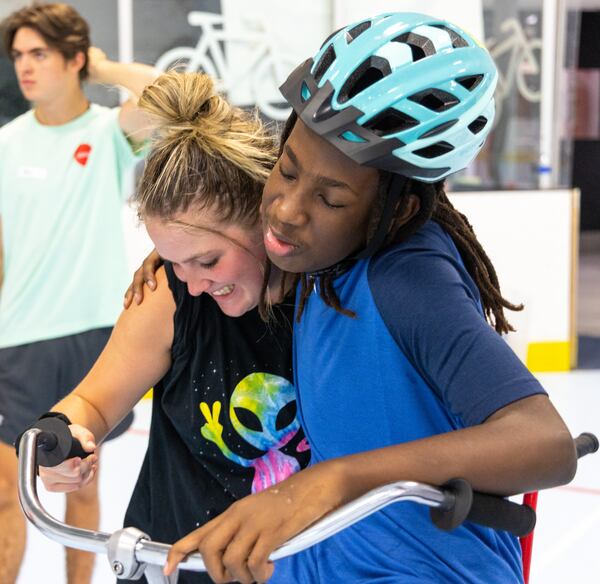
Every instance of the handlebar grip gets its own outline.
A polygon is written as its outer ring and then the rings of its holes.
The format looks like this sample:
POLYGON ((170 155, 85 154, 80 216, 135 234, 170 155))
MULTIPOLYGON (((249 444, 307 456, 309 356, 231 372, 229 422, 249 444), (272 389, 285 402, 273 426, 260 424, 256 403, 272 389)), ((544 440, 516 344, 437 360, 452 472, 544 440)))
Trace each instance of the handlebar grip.
POLYGON ((517 537, 522 537, 533 531, 536 523, 536 513, 530 506, 513 502, 501 497, 474 492, 473 495, 473 502, 470 510, 465 520, 498 530, 506 531, 517 537))
POLYGON ((46 467, 52 467, 60 464, 69 458, 78 457, 84 458, 92 453, 84 451, 82 446, 78 439, 74 438, 71 433, 67 424, 58 418, 44 418, 38 421, 34 426, 43 431, 38 435, 37 448, 37 464, 46 467))
POLYGON ((441 507, 430 509, 430 516, 433 523, 442 530, 449 531, 468 521, 499 530, 504 530, 518 537, 528 534, 534 529, 536 521, 535 511, 529 506, 515 503, 501 497, 474 492, 468 482, 462 479, 453 479, 441 487, 446 493, 447 504, 441 507))
POLYGON ((599 446, 599 442, 597 437, 591 433, 587 432, 581 434, 574 440, 578 458, 582 458, 584 456, 588 454, 594 453, 598 450, 599 446))

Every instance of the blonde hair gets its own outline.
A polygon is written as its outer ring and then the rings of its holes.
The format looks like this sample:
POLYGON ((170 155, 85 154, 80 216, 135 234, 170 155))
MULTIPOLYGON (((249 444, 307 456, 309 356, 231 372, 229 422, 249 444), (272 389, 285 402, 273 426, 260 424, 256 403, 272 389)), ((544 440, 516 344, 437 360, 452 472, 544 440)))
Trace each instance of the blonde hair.
POLYGON ((254 225, 258 219, 263 186, 276 160, 275 140, 258 117, 232 106, 217 93, 210 77, 204 74, 171 71, 158 77, 152 85, 146 87, 139 101, 139 107, 151 115, 156 128, 142 178, 134 198, 140 217, 149 216, 171 219, 177 213, 186 211, 191 207, 199 209, 210 208, 223 221, 254 225))

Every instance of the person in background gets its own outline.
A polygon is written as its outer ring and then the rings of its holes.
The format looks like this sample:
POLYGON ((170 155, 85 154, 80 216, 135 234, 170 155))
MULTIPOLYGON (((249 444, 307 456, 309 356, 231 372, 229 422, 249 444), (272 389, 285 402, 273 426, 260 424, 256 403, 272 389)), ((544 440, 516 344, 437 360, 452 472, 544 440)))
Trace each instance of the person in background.
MULTIPOLYGON (((111 62, 101 50, 90 46, 89 25, 71 6, 55 3, 23 8, 9 15, 1 24, 5 50, 12 60, 22 95, 31 103, 31 109, 0 129, 0 477, 0 583, 15 582, 24 552, 26 536, 25 522, 16 497, 17 462, 12 444, 19 432, 81 381, 105 345, 120 308, 121 293, 127 277, 124 243, 121 231, 121 211, 125 194, 123 178, 141 158, 141 147, 148 135, 148 120, 136 108, 137 96, 158 75, 154 68, 145 65, 111 62), (112 109, 90 103, 83 91, 83 82, 124 86, 132 97, 120 107, 112 109)), ((66 518, 70 524, 97 529, 99 513, 96 481, 67 497, 66 518)), ((67 550, 68 582, 80 584, 90 581, 94 559, 92 554, 67 550)))

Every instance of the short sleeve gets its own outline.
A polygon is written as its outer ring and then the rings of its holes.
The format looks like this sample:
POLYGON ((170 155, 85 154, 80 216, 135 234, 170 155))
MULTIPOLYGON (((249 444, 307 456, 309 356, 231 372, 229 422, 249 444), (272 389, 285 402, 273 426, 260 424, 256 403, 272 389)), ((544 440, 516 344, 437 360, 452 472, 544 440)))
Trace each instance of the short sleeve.
POLYGON ((482 422, 496 411, 518 400, 532 395, 545 393, 543 389, 506 343, 484 319, 477 289, 460 261, 450 253, 433 249, 396 249, 372 261, 369 272, 369 284, 377 307, 389 331, 402 351, 431 388, 438 394, 452 414, 459 417, 466 425, 475 425, 482 422))

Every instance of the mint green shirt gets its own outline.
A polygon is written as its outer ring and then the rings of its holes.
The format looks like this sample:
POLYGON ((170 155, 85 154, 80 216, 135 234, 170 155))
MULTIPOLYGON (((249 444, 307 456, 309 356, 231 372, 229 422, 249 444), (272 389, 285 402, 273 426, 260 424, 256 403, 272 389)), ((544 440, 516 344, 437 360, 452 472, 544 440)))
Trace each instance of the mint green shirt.
POLYGON ((46 126, 39 124, 31 110, 0 129, 0 212, 4 258, 4 279, 0 293, 0 348, 65 336, 113 325, 122 307, 122 299, 128 280, 124 240, 121 225, 121 214, 125 195, 124 178, 139 159, 133 152, 118 123, 119 108, 112 109, 92 104, 89 110, 71 122, 58 126, 46 126))

